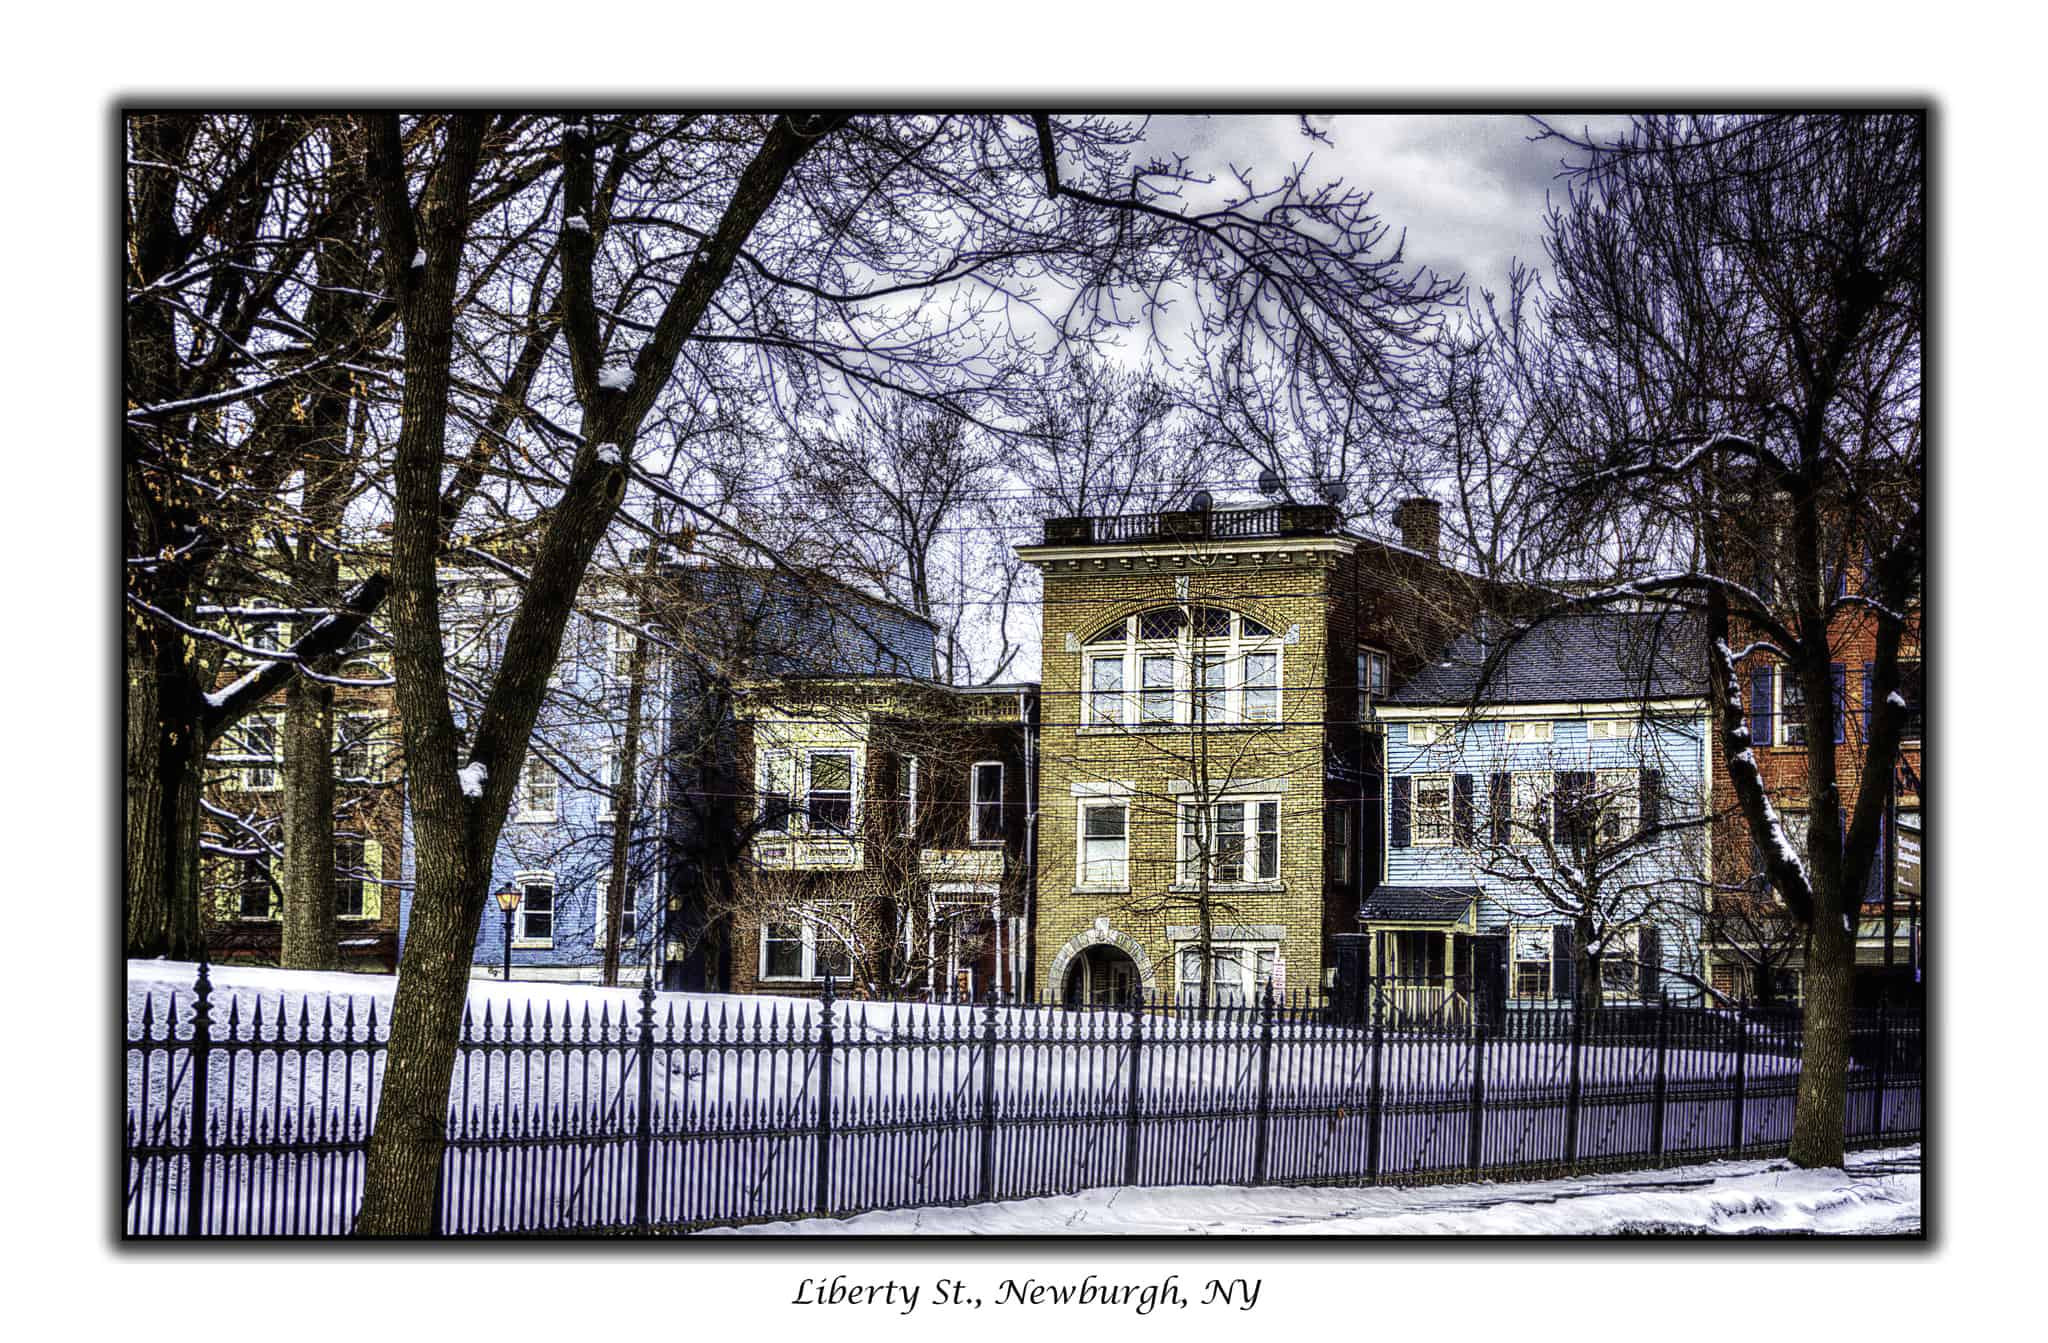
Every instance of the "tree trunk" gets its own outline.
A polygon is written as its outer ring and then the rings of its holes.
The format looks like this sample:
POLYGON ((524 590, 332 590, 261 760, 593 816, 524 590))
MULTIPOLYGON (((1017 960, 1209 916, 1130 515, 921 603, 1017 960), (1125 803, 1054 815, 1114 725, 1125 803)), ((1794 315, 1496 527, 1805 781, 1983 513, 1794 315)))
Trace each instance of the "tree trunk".
POLYGON ((163 782, 161 773, 158 686, 144 651, 137 617, 126 620, 126 726, 124 750, 124 827, 125 955, 132 957, 161 954, 161 935, 166 925, 166 871, 160 856, 163 841, 163 782))
POLYGON ((415 827, 418 883, 403 965, 393 1004, 385 1073, 379 1098, 377 1121, 365 1162, 364 1198, 356 1229, 366 1235, 423 1234, 434 1227, 450 1085, 468 992, 471 954, 488 895, 490 866, 470 827, 442 822, 415 827))
POLYGON ((127 816, 129 827, 125 852, 127 903, 125 947, 127 956, 195 960, 206 957, 200 914, 200 785, 206 746, 198 715, 199 700, 183 673, 179 636, 151 629, 138 632, 129 690, 127 816))
MULTIPOLYGON (((629 659, 629 678, 624 736, 617 763, 618 775, 613 792, 610 879, 604 897, 607 902, 607 925, 602 967, 602 984, 616 988, 619 980, 626 889, 630 887, 631 835, 637 804, 637 783, 647 654, 645 637, 636 635, 629 659)), ((643 601, 637 613, 643 626, 649 614, 643 601)))
POLYGON ((293 679, 287 693, 284 725, 283 900, 280 966, 291 969, 328 970, 337 965, 334 844, 333 687, 301 677, 293 679))
POLYGON ((1804 975, 1803 1049, 1789 1155, 1795 1164, 1810 1168, 1839 1168, 1843 1160, 1854 941, 1839 888, 1825 872, 1825 864, 1815 864, 1814 920, 1808 931, 1804 975))

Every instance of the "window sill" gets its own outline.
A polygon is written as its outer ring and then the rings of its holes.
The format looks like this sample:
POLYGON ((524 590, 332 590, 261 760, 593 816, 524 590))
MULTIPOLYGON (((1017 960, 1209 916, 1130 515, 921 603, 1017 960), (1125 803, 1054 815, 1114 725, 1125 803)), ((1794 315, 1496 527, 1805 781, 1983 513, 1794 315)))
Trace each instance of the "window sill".
POLYGON ((557 822, 559 813, 546 813, 522 812, 515 814, 512 818, 512 824, 552 824, 557 822))
POLYGON ((551 939, 531 939, 515 938, 512 943, 512 950, 516 951, 525 950, 551 950, 555 947, 551 939))
MULTIPOLYGON (((1246 882, 1234 882, 1212 881, 1207 888, 1211 893, 1283 893, 1287 888, 1286 881, 1278 879, 1246 882)), ((1198 894, 1202 888, 1196 882, 1176 882, 1169 886, 1169 893, 1180 894, 1198 894)))
POLYGON ((1071 894, 1096 896, 1111 895, 1128 895, 1131 889, 1128 884, 1114 886, 1104 885, 1077 885, 1072 888, 1071 894))
POLYGON ((1162 735, 1200 731, 1218 732, 1267 731, 1281 729, 1292 725, 1285 720, 1272 720, 1212 722, 1199 726, 1187 722, 1126 724, 1118 723, 1100 723, 1083 726, 1076 729, 1077 736, 1146 735, 1162 735))

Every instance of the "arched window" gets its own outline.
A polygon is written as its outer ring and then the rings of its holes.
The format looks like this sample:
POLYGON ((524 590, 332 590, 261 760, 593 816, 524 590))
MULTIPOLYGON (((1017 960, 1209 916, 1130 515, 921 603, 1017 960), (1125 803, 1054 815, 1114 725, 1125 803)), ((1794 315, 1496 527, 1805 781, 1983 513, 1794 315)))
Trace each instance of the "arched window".
POLYGON ((1279 722, 1282 679, 1282 638, 1257 618, 1218 607, 1198 605, 1156 607, 1110 625, 1092 636, 1083 647, 1086 726, 1158 727, 1279 722))

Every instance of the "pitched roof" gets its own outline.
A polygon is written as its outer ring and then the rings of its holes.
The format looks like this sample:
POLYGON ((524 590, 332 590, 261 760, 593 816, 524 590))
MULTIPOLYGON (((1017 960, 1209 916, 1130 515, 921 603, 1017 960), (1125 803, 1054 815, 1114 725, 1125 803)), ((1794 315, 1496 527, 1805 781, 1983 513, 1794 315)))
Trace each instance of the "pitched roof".
POLYGON ((1481 894, 1477 886, 1406 886, 1382 884, 1374 888, 1363 902, 1360 917, 1369 921, 1373 920, 1451 924, 1461 921, 1481 894))
POLYGON ((1469 703, 1545 703, 1632 700, 1694 696, 1706 691, 1699 620, 1687 614, 1670 610, 1589 612, 1547 618, 1531 628, 1483 640, 1478 632, 1467 632, 1387 699, 1396 705, 1445 705, 1469 703))

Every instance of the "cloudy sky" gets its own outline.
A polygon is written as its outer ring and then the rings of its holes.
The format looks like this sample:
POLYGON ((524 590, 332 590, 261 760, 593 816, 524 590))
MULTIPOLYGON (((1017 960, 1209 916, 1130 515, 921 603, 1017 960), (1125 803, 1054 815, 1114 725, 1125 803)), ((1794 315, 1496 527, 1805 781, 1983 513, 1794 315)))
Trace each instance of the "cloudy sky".
MULTIPOLYGON (((1324 146, 1304 136, 1293 116, 1228 114, 1207 118, 1165 117, 1152 120, 1147 140, 1161 152, 1186 153, 1192 166, 1215 172, 1233 164, 1254 170, 1256 181, 1273 181, 1289 165, 1310 157, 1311 179, 1338 179, 1373 194, 1375 211, 1397 231, 1407 229, 1407 257, 1450 275, 1465 274, 1472 288, 1503 288, 1510 261, 1519 258, 1541 269, 1543 222, 1547 195, 1565 190, 1558 176, 1563 147, 1529 140, 1538 128, 1528 117, 1505 115, 1348 115, 1315 118, 1332 142, 1324 146)), ((1546 120, 1562 128, 1606 133, 1627 122, 1624 117, 1545 113, 1546 120)))

